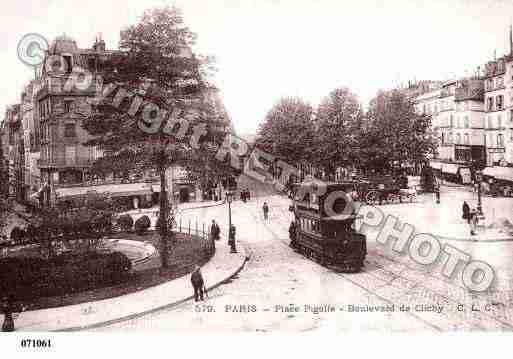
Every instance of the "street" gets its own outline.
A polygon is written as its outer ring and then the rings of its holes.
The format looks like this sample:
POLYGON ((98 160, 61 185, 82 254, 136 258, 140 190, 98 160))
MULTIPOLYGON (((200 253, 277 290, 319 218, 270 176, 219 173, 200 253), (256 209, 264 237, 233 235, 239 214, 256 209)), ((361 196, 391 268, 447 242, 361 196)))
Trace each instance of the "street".
MULTIPOLYGON (((150 330, 211 331, 294 331, 324 330, 341 331, 406 331, 497 330, 511 330, 513 323, 511 291, 508 283, 511 276, 510 254, 513 248, 512 242, 474 243, 455 243, 470 251, 475 258, 493 258, 498 282, 493 291, 477 295, 469 292, 455 281, 448 280, 433 268, 424 268, 407 257, 391 253, 369 236, 368 253, 363 271, 355 274, 341 273, 306 259, 288 247, 288 228, 291 218, 288 199, 278 196, 258 197, 247 204, 237 201, 232 204, 233 218, 238 234, 237 238, 250 252, 251 258, 236 278, 211 291, 207 301, 196 303, 189 301, 171 309, 155 312, 138 318, 97 329, 101 331, 115 331, 121 329, 150 330), (270 209, 270 219, 264 222, 261 208, 264 200, 268 202, 270 209)), ((227 232, 227 206, 221 206, 183 212, 183 221, 196 220, 208 222, 213 218, 221 224, 222 236, 227 232)), ((410 210, 418 204, 403 204, 395 207, 408 206, 410 210)), ((208 273, 204 274, 208 286, 208 273)))

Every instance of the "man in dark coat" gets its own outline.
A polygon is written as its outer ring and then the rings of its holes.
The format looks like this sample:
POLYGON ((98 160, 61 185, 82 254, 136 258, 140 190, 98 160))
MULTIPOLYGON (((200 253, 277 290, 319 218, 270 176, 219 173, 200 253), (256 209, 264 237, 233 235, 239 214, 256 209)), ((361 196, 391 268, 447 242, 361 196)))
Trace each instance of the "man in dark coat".
POLYGON ((267 220, 268 218, 269 208, 267 202, 264 202, 262 209, 263 209, 264 219, 267 220))
POLYGON ((194 270, 191 275, 191 282, 193 286, 194 290, 194 298, 196 302, 199 300, 204 300, 204 290, 203 292, 204 285, 204 281, 199 266, 196 266, 194 270))
POLYGON ((296 235, 296 226, 294 221, 291 221, 289 228, 289 232, 290 244, 291 247, 295 247, 296 235))
POLYGON ((470 224, 470 207, 466 201, 464 201, 462 207, 462 218, 467 221, 468 224, 470 224))

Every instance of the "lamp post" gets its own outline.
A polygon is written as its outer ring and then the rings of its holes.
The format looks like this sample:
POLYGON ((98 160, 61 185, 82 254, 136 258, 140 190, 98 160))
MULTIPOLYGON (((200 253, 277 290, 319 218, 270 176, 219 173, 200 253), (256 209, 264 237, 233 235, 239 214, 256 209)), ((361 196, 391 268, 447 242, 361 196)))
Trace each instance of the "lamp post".
POLYGON ((477 191, 478 195, 478 199, 477 210, 480 215, 483 215, 482 208, 481 189, 481 185, 483 177, 482 176, 482 171, 478 170, 476 173, 475 178, 476 176, 476 181, 478 185, 477 191))
POLYGON ((228 242, 231 248, 230 252, 233 253, 237 253, 236 249, 235 240, 235 228, 232 224, 231 213, 231 202, 232 204, 234 194, 230 191, 226 191, 226 200, 228 204, 229 225, 228 230, 229 236, 229 240, 228 242))

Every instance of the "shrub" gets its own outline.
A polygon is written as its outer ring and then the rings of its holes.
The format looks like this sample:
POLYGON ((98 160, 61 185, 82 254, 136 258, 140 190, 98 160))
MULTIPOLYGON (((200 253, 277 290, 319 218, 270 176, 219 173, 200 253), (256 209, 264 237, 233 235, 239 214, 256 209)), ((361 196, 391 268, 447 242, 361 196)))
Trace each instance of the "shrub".
POLYGON ((10 236, 11 241, 15 242, 16 243, 22 243, 26 235, 25 231, 19 227, 18 228, 17 226, 12 229, 10 236))
POLYGON ((136 233, 140 234, 144 234, 148 229, 151 225, 151 222, 149 217, 145 215, 141 217, 135 222, 135 229, 136 233))
POLYGON ((132 228, 134 224, 134 222, 131 216, 127 214, 123 215, 121 215, 118 219, 117 223, 120 228, 124 231, 130 231, 132 228))

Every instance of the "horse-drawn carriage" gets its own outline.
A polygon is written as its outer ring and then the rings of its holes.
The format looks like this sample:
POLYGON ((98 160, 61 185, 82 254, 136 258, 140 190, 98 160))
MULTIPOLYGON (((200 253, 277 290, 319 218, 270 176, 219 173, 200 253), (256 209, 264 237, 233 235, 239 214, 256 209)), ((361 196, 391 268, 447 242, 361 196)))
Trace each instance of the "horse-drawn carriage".
POLYGON ((416 200, 416 191, 415 187, 408 187, 408 181, 407 177, 401 177, 395 178, 391 176, 371 176, 373 177, 361 178, 355 182, 355 189, 353 197, 356 200, 371 205, 378 205, 389 203, 395 203, 412 202, 416 200))

